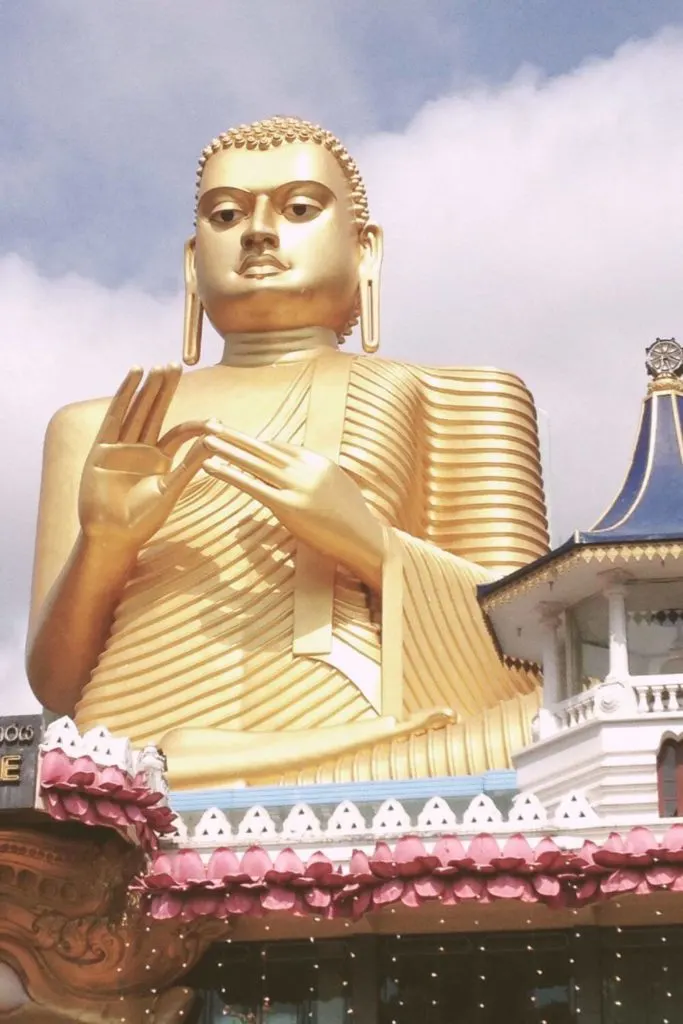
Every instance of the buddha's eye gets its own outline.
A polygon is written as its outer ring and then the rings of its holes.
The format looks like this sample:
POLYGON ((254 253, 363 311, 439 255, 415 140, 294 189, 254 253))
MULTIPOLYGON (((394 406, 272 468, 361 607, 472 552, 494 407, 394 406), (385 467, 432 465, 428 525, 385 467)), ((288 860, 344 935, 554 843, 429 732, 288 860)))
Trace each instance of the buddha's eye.
POLYGON ((212 211, 209 219, 215 224, 228 226, 236 224, 244 218, 244 213, 239 207, 224 205, 218 207, 212 211))
POLYGON ((308 198, 298 197, 294 197, 287 202, 284 208, 284 214, 290 221, 297 222, 304 222, 312 220, 322 212, 323 207, 317 202, 308 198))

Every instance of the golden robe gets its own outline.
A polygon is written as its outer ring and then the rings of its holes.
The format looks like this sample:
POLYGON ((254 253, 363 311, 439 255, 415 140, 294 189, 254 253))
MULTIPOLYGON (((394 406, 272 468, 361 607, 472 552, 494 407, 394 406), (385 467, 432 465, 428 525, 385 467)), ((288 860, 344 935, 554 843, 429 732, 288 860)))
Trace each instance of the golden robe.
POLYGON ((238 731, 308 730, 442 706, 452 707, 463 722, 386 742, 273 778, 272 774, 246 781, 314 781, 447 775, 507 766, 513 749, 527 741, 529 723, 538 701, 534 675, 502 664, 476 601, 476 585, 526 564, 547 550, 547 532, 534 404, 520 380, 494 370, 426 369, 384 360, 338 354, 305 363, 260 437, 302 445, 335 460, 358 483, 370 508, 385 526, 387 551, 381 595, 374 595, 347 569, 330 563, 294 539, 269 510, 249 496, 203 473, 190 484, 162 529, 143 550, 117 610, 108 642, 77 707, 76 720, 81 730, 102 722, 137 745, 160 742, 165 733, 180 726, 238 731))

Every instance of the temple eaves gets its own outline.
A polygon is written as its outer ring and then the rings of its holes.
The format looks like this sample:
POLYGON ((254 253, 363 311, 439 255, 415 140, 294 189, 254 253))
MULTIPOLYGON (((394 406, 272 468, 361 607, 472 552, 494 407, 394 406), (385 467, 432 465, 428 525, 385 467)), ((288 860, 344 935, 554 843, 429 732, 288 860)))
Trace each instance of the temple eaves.
POLYGON ((539 641, 529 623, 539 602, 550 600, 568 605, 593 592, 601 576, 609 569, 629 571, 638 562, 638 575, 658 577, 668 574, 683 556, 683 347, 672 338, 656 340, 646 351, 646 366, 651 379, 643 404, 638 434, 625 480, 614 501, 591 529, 576 532, 566 542, 517 571, 478 588, 479 601, 500 647, 510 657, 534 659, 539 641), (513 621, 525 623, 523 631, 513 625, 513 621))
POLYGON ((643 405, 639 429, 626 479, 615 499, 591 529, 577 532, 564 543, 522 569, 492 583, 480 586, 477 591, 482 600, 507 587, 511 582, 534 574, 537 570, 585 545, 646 544, 683 540, 683 347, 673 339, 656 339, 646 351, 646 366, 651 379, 643 405))

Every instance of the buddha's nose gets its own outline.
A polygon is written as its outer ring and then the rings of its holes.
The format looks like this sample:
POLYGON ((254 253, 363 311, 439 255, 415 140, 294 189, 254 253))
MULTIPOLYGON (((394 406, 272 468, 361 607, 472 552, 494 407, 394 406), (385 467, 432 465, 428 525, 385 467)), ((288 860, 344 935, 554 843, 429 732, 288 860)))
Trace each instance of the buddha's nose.
POLYGON ((256 204, 251 216, 248 220, 242 235, 242 247, 246 250, 258 248, 270 248, 274 249, 279 247, 279 238, 276 226, 275 215, 272 205, 266 197, 260 197, 256 204))

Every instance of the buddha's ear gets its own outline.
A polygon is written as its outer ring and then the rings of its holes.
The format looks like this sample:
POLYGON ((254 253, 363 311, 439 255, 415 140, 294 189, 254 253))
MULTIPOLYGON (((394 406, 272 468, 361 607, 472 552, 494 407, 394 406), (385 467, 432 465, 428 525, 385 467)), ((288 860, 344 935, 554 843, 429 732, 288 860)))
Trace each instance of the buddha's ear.
POLYGON ((193 236, 186 241, 184 248, 184 278, 186 291, 196 291, 196 238, 193 236))
POLYGON ((380 341, 379 328, 379 297, 380 275, 383 253, 383 233, 379 225, 370 222, 363 227, 360 236, 360 242, 362 253, 359 268, 359 287, 361 338, 364 351, 371 353, 378 351, 380 341))
POLYGON ((195 256, 195 238, 193 237, 185 243, 184 254, 185 307, 184 314, 183 351, 183 362, 189 366, 195 365, 200 359, 203 315, 203 308, 197 292, 196 263, 195 256))

